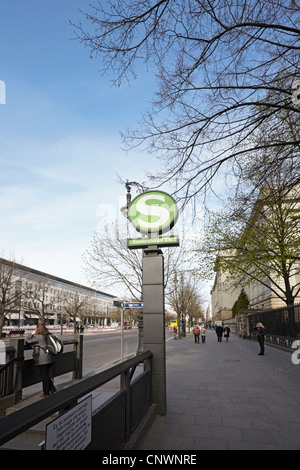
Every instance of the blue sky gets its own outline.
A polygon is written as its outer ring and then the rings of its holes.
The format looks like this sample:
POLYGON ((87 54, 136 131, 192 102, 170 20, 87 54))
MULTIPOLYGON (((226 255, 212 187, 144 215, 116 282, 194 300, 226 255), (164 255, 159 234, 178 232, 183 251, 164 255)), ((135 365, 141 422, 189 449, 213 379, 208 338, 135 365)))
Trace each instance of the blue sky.
POLYGON ((117 182, 117 173, 124 179, 142 181, 145 169, 144 157, 135 152, 127 156, 122 150, 119 133, 127 127, 134 127, 153 94, 154 84, 153 76, 145 70, 129 87, 126 83, 118 88, 110 86, 110 77, 100 75, 100 62, 89 59, 89 51, 74 39, 74 28, 69 23, 69 19, 75 23, 83 19, 77 8, 87 9, 92 0, 11 0, 2 3, 0 9, 0 81, 5 84, 5 101, 0 97, 0 212, 1 219, 0 246, 1 256, 7 257, 11 255, 28 266, 77 282, 87 284, 81 269, 81 256, 88 246, 93 234, 101 220, 103 208, 112 205, 118 213, 121 196, 125 196, 125 188, 117 182))

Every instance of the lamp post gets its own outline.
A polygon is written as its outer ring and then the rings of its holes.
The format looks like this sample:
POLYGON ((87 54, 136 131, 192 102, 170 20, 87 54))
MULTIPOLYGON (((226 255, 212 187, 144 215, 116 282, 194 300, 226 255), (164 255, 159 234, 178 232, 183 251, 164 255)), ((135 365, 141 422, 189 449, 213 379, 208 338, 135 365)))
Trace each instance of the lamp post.
MULTIPOLYGON (((127 179, 125 185, 127 191, 126 198, 126 206, 123 206, 120 210, 123 216, 127 218, 128 218, 128 213, 129 207, 131 203, 131 186, 135 186, 142 192, 144 191, 144 187, 139 183, 134 181, 130 182, 127 179)), ((136 353, 137 355, 142 353, 143 351, 143 312, 141 308, 139 315, 138 313, 138 347, 136 353)), ((141 301, 143 300, 142 298, 141 301)))

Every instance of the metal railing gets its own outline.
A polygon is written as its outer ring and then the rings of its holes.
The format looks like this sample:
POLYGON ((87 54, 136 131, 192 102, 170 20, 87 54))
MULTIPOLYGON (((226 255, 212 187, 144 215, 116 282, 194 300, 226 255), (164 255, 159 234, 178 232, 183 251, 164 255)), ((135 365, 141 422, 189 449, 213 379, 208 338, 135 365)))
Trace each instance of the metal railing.
POLYGON ((264 324, 267 333, 281 337, 297 338, 300 337, 300 305, 294 305, 271 310, 250 314, 248 318, 249 324, 250 334, 252 333, 255 326, 257 322, 261 322, 264 324))
POLYGON ((255 333, 254 328, 257 323, 260 322, 264 325, 266 332, 265 338, 266 342, 275 346, 279 346, 285 348, 290 349, 294 341, 300 337, 300 305, 296 305, 275 309, 268 311, 264 311, 249 315, 248 317, 249 333, 251 338, 255 338, 255 333))
MULTIPOLYGON (((31 349, 29 346, 24 346, 24 338, 15 338, 11 340, 6 348, 6 363, 0 366, 0 417, 6 405, 6 401, 10 403, 18 403, 22 398, 22 389, 35 384, 41 381, 40 375, 37 367, 33 363, 32 359, 24 359, 24 351, 31 349), (7 396, 11 399, 6 400, 7 396), (15 398, 12 400, 12 395, 15 398)), ((63 339, 64 347, 69 346, 73 346, 73 350, 65 351, 60 355, 54 357, 53 377, 56 377, 69 372, 73 372, 73 379, 78 379, 82 378, 83 342, 81 335, 76 335, 70 339, 63 339)))
POLYGON ((297 305, 284 307, 276 309, 260 311, 254 311, 249 309, 241 310, 234 318, 225 320, 224 323, 229 325, 232 332, 236 333, 243 338, 252 339, 256 339, 256 336, 254 328, 259 321, 264 325, 266 332, 265 337, 265 341, 275 346, 279 346, 286 349, 290 349, 294 342, 300 338, 300 304, 295 304, 297 305))
POLYGON ((0 419, 0 446, 57 412, 62 413, 76 404, 79 400, 120 375, 120 386, 115 395, 97 409, 93 410, 92 417, 92 441, 85 450, 99 450, 122 449, 152 404, 152 367, 152 351, 147 351, 95 375, 79 381, 73 385, 54 394, 43 400, 39 400, 32 404, 0 419), (132 369, 143 363, 143 371, 136 378, 131 381, 132 369))
POLYGON ((16 361, 16 358, 12 357, 14 358, 9 359, 6 363, 0 366, 0 398, 2 398, 11 394, 11 392, 13 380, 12 381, 13 366, 16 361))

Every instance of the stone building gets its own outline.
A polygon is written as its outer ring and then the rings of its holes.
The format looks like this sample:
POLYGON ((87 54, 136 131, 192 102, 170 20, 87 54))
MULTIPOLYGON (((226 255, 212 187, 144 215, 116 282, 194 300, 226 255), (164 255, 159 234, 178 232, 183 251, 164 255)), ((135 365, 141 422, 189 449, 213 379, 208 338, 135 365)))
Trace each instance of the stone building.
MULTIPOLYGON (((278 258, 278 265, 283 259, 279 257, 280 247, 279 237, 268 237, 278 230, 279 234, 283 233, 282 238, 287 254, 286 261, 288 279, 294 295, 293 301, 295 304, 300 303, 300 258, 299 254, 300 244, 300 184, 289 190, 269 188, 256 202, 246 225, 246 234, 251 236, 246 237, 246 250, 256 248, 258 255, 267 253, 259 250, 267 249, 264 245, 264 237, 271 240, 274 238, 274 243, 268 242, 270 257, 268 262, 272 263, 271 255, 274 251, 274 260, 278 258), (252 237, 262 233, 261 244, 254 242, 252 247, 252 237)), ((225 276, 219 268, 216 273, 214 282, 211 292, 211 308, 213 320, 225 320, 231 317, 231 310, 243 287, 249 299, 249 310, 270 310, 286 306, 284 296, 287 291, 283 278, 275 270, 271 269, 267 276, 263 279, 263 283, 255 280, 241 276, 238 280, 225 276)), ((220 252, 220 257, 239 257, 241 252, 237 250, 229 252, 224 250, 220 252)), ((255 265, 251 268, 255 274, 255 265)))

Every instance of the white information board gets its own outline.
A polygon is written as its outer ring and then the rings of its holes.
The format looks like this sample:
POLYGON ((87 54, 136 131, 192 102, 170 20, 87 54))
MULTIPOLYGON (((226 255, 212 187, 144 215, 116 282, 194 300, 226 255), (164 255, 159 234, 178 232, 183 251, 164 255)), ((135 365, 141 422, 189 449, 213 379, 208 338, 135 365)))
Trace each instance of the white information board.
POLYGON ((71 409, 47 425, 46 429, 45 450, 84 450, 91 441, 92 402, 92 396, 90 395, 71 409))

